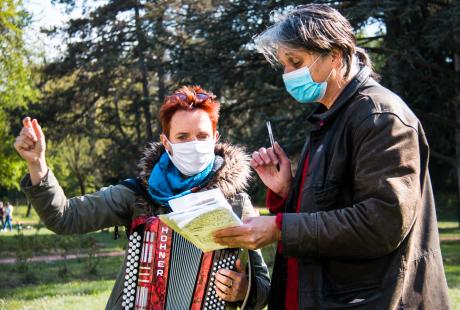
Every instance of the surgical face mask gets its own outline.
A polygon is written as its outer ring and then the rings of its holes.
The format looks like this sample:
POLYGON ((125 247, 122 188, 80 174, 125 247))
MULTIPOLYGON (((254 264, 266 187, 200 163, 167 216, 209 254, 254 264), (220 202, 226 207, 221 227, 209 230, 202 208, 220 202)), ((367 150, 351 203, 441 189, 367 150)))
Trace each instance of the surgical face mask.
POLYGON ((187 176, 193 176, 203 171, 215 158, 214 150, 215 144, 215 140, 214 139, 201 141, 196 140, 182 143, 171 143, 168 139, 168 142, 172 149, 172 155, 167 151, 169 157, 177 169, 183 174, 187 176))
POLYGON ((327 81, 332 72, 332 70, 324 82, 320 83, 313 81, 309 68, 313 66, 320 57, 319 55, 314 62, 308 67, 303 67, 285 74, 283 74, 283 79, 287 90, 290 95, 299 102, 302 103, 315 102, 323 98, 327 88, 327 81))

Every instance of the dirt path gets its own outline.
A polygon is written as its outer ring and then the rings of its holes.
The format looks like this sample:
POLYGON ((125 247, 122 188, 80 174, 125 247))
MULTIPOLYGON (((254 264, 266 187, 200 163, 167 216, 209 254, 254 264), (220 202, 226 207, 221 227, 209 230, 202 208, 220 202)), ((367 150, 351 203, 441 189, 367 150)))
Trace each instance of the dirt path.
MULTIPOLYGON (((35 256, 30 259, 29 262, 44 262, 64 260, 64 257, 61 255, 49 255, 45 256, 35 256)), ((98 257, 116 257, 123 256, 125 252, 109 252, 107 253, 102 253, 95 255, 98 257)), ((67 259, 70 259, 85 258, 89 256, 86 254, 71 254, 67 256, 67 259)), ((3 264, 12 264, 16 262, 16 258, 7 258, 5 259, 0 259, 0 265, 3 264)))

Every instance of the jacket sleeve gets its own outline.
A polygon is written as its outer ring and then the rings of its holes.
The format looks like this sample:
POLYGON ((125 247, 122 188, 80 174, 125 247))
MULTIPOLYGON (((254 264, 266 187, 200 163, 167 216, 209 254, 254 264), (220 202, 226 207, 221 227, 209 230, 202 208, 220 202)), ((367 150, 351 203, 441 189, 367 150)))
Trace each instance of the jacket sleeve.
POLYGON ((21 187, 27 198, 32 204, 47 228, 58 234, 79 234, 93 231, 117 225, 128 225, 132 212, 132 207, 135 201, 135 196, 134 192, 122 185, 111 186, 104 188, 97 192, 78 197, 67 198, 51 170, 49 170, 47 175, 39 184, 32 186, 29 175, 26 175, 21 182, 21 187))
MULTIPOLYGON (((255 251, 249 250, 249 256, 251 272, 252 275, 256 275, 250 279, 251 283, 251 287, 247 303, 245 309, 262 309, 267 304, 270 284, 270 279, 269 272, 267 266, 264 261, 262 254, 260 250, 255 251)), ((250 198, 247 194, 240 194, 243 201, 243 216, 252 216, 256 215, 255 211, 252 205, 250 198)))
POLYGON ((417 129, 404 123, 398 116, 390 113, 378 113, 368 116, 354 131, 352 138, 351 171, 353 178, 353 205, 340 207, 330 211, 323 211, 315 213, 285 214, 283 220, 282 235, 283 251, 287 256, 302 257, 327 257, 374 258, 383 256, 395 250, 404 239, 411 228, 416 216, 416 207, 421 198, 420 179, 420 149, 417 129))

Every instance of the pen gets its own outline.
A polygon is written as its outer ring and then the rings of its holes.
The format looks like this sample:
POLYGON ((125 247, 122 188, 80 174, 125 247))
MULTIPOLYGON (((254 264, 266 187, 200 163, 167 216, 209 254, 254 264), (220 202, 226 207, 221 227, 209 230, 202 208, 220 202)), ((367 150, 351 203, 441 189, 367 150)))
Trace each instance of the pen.
MULTIPOLYGON (((274 150, 274 141, 275 143, 272 130, 270 121, 267 121, 266 124, 268 131, 270 141, 271 145, 271 146, 274 150)), ((280 169, 279 164, 277 164, 276 167, 277 171, 281 170, 280 169)))

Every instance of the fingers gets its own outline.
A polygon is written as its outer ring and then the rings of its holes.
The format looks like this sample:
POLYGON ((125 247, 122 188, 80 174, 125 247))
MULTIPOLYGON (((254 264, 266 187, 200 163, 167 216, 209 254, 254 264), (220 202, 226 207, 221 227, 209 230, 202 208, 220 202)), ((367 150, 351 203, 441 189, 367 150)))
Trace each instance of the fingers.
POLYGON ((289 159, 287 155, 281 147, 278 142, 275 142, 274 147, 274 151, 281 162, 285 162, 290 160, 289 159))
POLYGON ((20 151, 25 150, 30 150, 33 146, 33 142, 31 142, 32 146, 27 142, 24 141, 23 137, 17 137, 15 141, 14 145, 16 149, 16 150, 20 151))
POLYGON ((226 228, 214 231, 212 235, 216 238, 227 237, 233 237, 246 234, 246 231, 247 229, 241 225, 241 226, 226 228))
POLYGON ((21 129, 20 136, 29 138, 31 140, 34 142, 36 142, 37 141, 36 136, 32 128, 28 127, 24 127, 21 129))
POLYGON ((259 154, 261 159, 262 159, 264 164, 269 165, 267 164, 271 164, 271 160, 267 153, 267 149, 263 147, 259 149, 259 154))
POLYGON ((226 269, 220 269, 216 274, 215 282, 214 282, 216 290, 221 293, 220 297, 225 300, 228 300, 231 294, 232 288, 234 284, 234 282, 233 278, 228 277, 224 275, 225 271, 229 271, 226 269))
POLYGON ((227 285, 222 283, 218 281, 215 281, 215 285, 217 289, 221 291, 223 294, 228 295, 231 291, 231 289, 230 285, 227 285))
POLYGON ((34 148, 35 144, 35 142, 33 140, 26 136, 27 137, 23 137, 21 140, 22 143, 20 144, 24 147, 22 148, 29 149, 34 148))
POLYGON ((267 149, 267 154, 270 159, 271 162, 276 165, 280 162, 279 161, 278 157, 275 153, 274 149, 271 147, 267 149))
POLYGON ((243 267, 240 259, 237 259, 236 263, 235 264, 235 270, 238 272, 242 272, 240 273, 244 272, 244 267, 243 267))
POLYGON ((244 224, 236 227, 227 228, 213 232, 215 242, 226 246, 233 247, 241 247, 251 249, 257 248, 257 244, 256 242, 258 239, 255 233, 253 228, 251 224, 251 218, 249 218, 244 220, 244 224))
POLYGON ((245 273, 240 273, 227 269, 220 269, 216 275, 216 281, 214 282, 215 286, 216 292, 220 298, 226 301, 236 301, 244 299, 245 294, 247 290, 247 279, 245 273))
POLYGON ((41 127, 36 119, 33 119, 31 124, 36 137, 37 137, 38 140, 41 140, 44 136, 43 132, 41 127))
POLYGON ((231 287, 239 274, 231 270, 222 268, 221 270, 220 268, 216 274, 216 282, 218 282, 228 287, 231 287))
POLYGON ((263 147, 259 149, 259 150, 252 153, 252 158, 250 162, 250 163, 253 168, 257 168, 258 166, 269 165, 274 165, 278 164, 279 160, 275 152, 271 147, 267 149, 263 147))
POLYGON ((30 133, 30 128, 26 128, 24 127, 21 131, 20 135, 16 138, 15 145, 15 146, 18 150, 18 148, 28 150, 34 147, 36 142, 35 138, 31 132, 30 133))
POLYGON ((253 236, 238 236, 236 237, 225 237, 215 238, 215 242, 229 247, 232 248, 244 248, 254 250, 254 249, 258 249, 260 246, 258 240, 260 239, 253 236))
POLYGON ((27 128, 31 128, 32 126, 31 122, 31 118, 29 117, 25 117, 22 122, 23 122, 23 126, 27 128))
POLYGON ((259 152, 255 151, 252 154, 252 158, 250 164, 252 165, 250 166, 257 167, 265 164, 264 163, 264 162, 260 156, 259 152))
POLYGON ((235 295, 234 297, 233 289, 221 284, 216 281, 215 288, 217 294, 219 298, 225 301, 232 302, 238 301, 237 300, 235 295))
POLYGON ((22 122, 23 122, 23 128, 21 131, 30 136, 33 141, 37 141, 37 136, 34 130, 32 122, 30 117, 25 117, 22 122))

